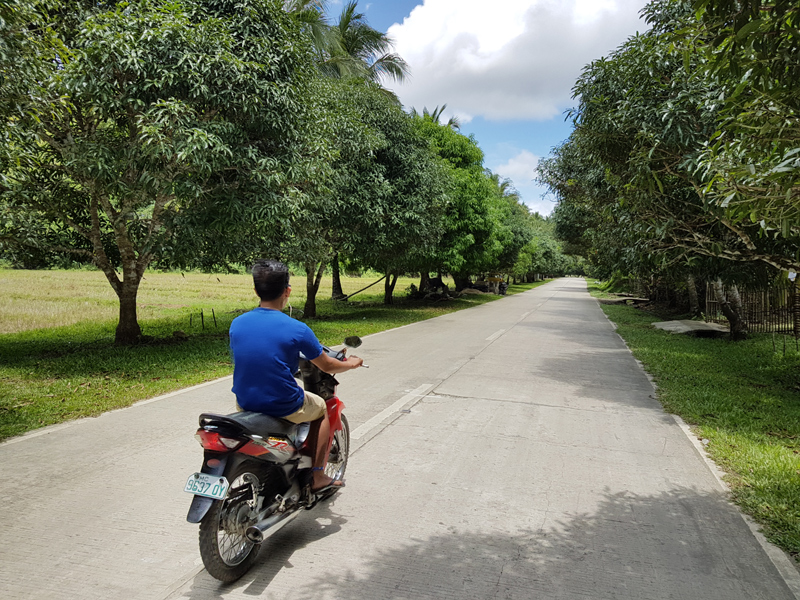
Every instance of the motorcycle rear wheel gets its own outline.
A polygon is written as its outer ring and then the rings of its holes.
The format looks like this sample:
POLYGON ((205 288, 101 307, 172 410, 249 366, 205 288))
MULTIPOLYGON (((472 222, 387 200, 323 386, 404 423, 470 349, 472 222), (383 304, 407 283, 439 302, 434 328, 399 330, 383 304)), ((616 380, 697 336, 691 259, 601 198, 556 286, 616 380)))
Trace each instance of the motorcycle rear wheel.
POLYGON ((345 415, 341 414, 341 418, 342 428, 334 432, 333 440, 331 446, 327 463, 325 470, 325 474, 337 480, 343 479, 347 464, 349 455, 350 443, 350 436, 349 425, 345 415))
POLYGON ((250 568, 257 557, 260 546, 250 541, 245 534, 246 528, 254 523, 249 517, 249 508, 246 501, 253 496, 245 492, 250 486, 243 477, 247 474, 255 476, 248 465, 242 463, 228 475, 231 483, 227 499, 214 502, 206 515, 201 522, 199 532, 199 542, 201 558, 207 571, 215 578, 224 582, 233 582, 243 576, 250 568))

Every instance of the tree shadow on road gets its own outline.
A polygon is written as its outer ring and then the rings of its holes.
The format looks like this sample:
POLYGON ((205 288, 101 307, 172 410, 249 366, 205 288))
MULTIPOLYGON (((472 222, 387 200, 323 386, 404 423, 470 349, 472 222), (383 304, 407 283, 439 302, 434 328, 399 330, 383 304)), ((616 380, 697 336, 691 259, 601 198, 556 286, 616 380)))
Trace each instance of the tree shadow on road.
POLYGON ((291 560, 294 553, 331 535, 338 533, 347 522, 347 519, 336 513, 334 508, 336 497, 317 505, 311 512, 302 515, 292 523, 283 528, 263 543, 255 564, 242 578, 232 584, 224 584, 212 578, 207 572, 203 571, 194 578, 190 589, 169 596, 169 598, 183 598, 198 599, 218 598, 221 594, 236 593, 246 596, 260 597, 265 594, 275 577, 283 570, 294 568, 291 560))
POLYGON ((420 538, 386 539, 385 548, 364 560, 357 571, 327 572, 299 587, 295 597, 299 600, 327 598, 346 599, 491 599, 498 598, 541 599, 622 599, 701 598, 705 600, 788 599, 793 597, 738 515, 721 494, 685 489, 649 496, 607 492, 596 513, 546 518, 540 529, 520 529, 512 534, 488 531, 466 531, 454 526, 447 532, 420 538))
POLYGON ((197 576, 191 589, 182 596, 197 600, 220 597, 255 596, 303 600, 336 599, 496 599, 647 599, 700 598, 704 600, 789 599, 794 598, 739 516, 721 493, 709 493, 687 488, 648 496, 606 490, 594 513, 545 513, 542 519, 520 514, 519 522, 529 524, 510 533, 490 525, 491 520, 478 518, 474 525, 446 514, 420 519, 420 523, 388 524, 384 532, 365 531, 363 545, 344 535, 351 543, 319 564, 318 574, 312 580, 287 581, 285 570, 292 568, 291 558, 299 550, 337 532, 346 521, 328 509, 301 528, 289 526, 273 538, 271 548, 242 580, 230 586, 215 583, 204 573, 197 576), (277 575, 285 576, 278 589, 269 590, 277 575), (331 525, 319 526, 320 517, 331 520, 331 525), (420 533, 422 526, 435 531, 428 535, 420 533), (381 548, 371 554, 368 548, 381 548), (538 519, 541 525, 530 527, 538 519))

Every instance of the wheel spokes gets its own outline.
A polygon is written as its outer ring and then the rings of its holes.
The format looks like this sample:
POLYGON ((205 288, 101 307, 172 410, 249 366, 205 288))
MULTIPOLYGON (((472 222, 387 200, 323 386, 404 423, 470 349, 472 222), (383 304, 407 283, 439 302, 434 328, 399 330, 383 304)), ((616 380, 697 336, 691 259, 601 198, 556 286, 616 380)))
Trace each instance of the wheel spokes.
MULTIPOLYGON (((229 566, 234 566, 245 560, 254 544, 245 535, 246 525, 241 517, 240 511, 242 508, 241 499, 233 502, 227 501, 220 513, 217 535, 217 545, 221 559, 229 566)), ((236 493, 243 485, 247 485, 240 476, 233 482, 229 496, 240 498, 236 493)))

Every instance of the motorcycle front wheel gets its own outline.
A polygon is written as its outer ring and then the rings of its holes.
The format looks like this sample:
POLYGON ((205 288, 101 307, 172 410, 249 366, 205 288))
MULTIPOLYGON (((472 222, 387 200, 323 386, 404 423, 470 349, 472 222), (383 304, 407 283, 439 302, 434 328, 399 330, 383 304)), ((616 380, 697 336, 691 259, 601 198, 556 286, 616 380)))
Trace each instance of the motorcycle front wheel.
POLYGON ((258 555, 259 547, 248 539, 245 534, 247 528, 254 523, 248 500, 252 499, 251 485, 248 481, 249 477, 255 477, 248 465, 242 463, 228 475, 231 482, 227 499, 215 501, 200 524, 199 537, 200 554, 206 570, 215 578, 224 582, 231 582, 240 578, 252 565, 258 555))
POLYGON ((326 475, 338 480, 343 479, 347 464, 349 454, 350 442, 350 438, 349 425, 345 415, 341 414, 341 429, 335 431, 325 471, 326 475))

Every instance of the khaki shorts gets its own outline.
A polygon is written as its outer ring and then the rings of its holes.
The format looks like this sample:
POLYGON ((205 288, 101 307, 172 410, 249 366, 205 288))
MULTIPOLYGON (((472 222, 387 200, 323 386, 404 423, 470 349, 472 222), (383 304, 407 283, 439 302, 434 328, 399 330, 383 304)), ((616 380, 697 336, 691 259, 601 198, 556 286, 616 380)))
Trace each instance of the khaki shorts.
MULTIPOLYGON (((282 418, 296 424, 314 421, 324 416, 327 409, 326 403, 324 399, 317 395, 308 391, 304 391, 305 396, 303 406, 296 412, 282 418)), ((244 411, 237 403, 236 405, 237 411, 244 411)))

